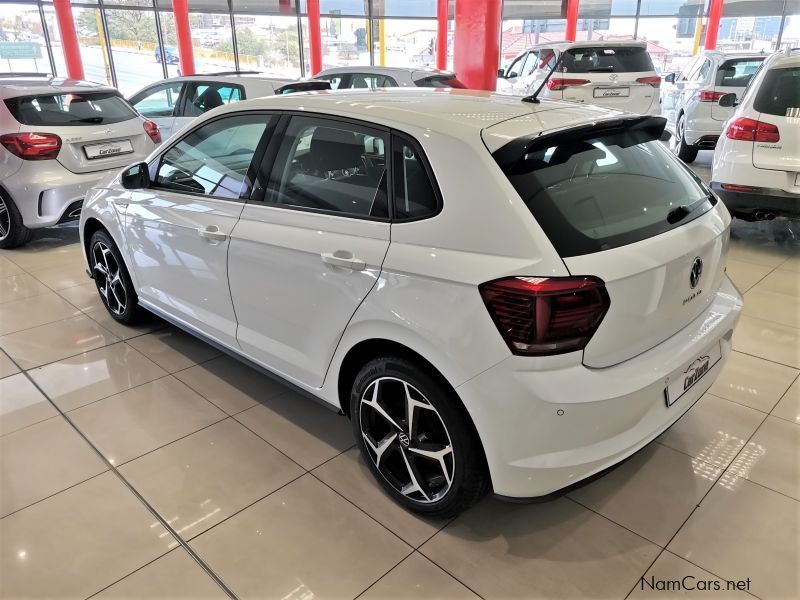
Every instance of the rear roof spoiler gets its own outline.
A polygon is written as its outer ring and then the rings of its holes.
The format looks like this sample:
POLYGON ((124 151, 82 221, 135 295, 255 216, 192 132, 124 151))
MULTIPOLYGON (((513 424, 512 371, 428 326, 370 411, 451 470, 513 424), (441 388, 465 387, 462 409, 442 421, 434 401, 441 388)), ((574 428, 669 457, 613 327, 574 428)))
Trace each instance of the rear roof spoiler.
POLYGON ((330 90, 331 88, 330 82, 326 80, 306 80, 289 83, 275 89, 274 92, 276 95, 280 95, 299 92, 310 91, 330 90))
POLYGON ((633 115, 628 117, 615 118, 524 136, 514 139, 494 152, 492 156, 504 172, 512 168, 529 153, 542 148, 547 148, 568 141, 573 141, 589 137, 621 133, 629 134, 626 146, 660 139, 666 124, 666 119, 662 117, 633 115))

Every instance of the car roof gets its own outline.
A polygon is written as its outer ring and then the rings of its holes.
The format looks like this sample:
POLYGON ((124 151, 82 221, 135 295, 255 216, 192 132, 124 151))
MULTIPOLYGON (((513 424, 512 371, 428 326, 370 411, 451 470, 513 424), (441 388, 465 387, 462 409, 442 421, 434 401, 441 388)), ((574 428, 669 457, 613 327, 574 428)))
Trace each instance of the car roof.
POLYGON ((297 81, 286 78, 272 77, 256 72, 241 72, 239 73, 220 73, 200 74, 173 77, 156 82, 158 84, 169 82, 183 82, 200 81, 223 82, 229 82, 240 83, 249 81, 254 82, 265 82, 275 84, 280 86, 297 81))
POLYGON ((325 69, 320 73, 328 74, 349 73, 386 74, 398 73, 419 74, 433 76, 438 75, 452 77, 456 76, 452 71, 424 68, 402 67, 370 66, 371 65, 352 65, 354 66, 334 67, 325 69))
POLYGON ((769 57, 769 61, 766 63, 768 69, 794 67, 800 66, 800 49, 793 49, 788 51, 778 52, 773 54, 769 57))
POLYGON ((576 42, 565 41, 537 44, 528 49, 539 48, 545 48, 563 51, 574 48, 599 47, 637 47, 646 48, 646 42, 642 40, 598 40, 590 41, 574 41, 576 42))
POLYGON ((4 74, 0 74, 0 99, 42 94, 77 93, 91 91, 105 91, 116 92, 115 88, 103 84, 80 80, 57 78, 46 76, 27 75, 19 76, 4 74))
POLYGON ((745 51, 724 51, 714 49, 716 50, 703 50, 702 54, 709 56, 715 56, 723 59, 734 58, 753 58, 762 57, 766 58, 768 54, 763 52, 745 51))

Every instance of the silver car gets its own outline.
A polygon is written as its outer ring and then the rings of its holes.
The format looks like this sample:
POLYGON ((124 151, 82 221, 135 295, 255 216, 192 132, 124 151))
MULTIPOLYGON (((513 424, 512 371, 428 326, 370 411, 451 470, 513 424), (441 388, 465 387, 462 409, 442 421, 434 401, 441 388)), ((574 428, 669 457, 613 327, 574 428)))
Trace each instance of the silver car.
POLYGON ((366 66, 346 66, 326 69, 316 75, 315 79, 329 81, 331 89, 367 89, 395 87, 452 88, 460 89, 465 87, 452 72, 440 70, 396 67, 366 66))
POLYGON ((19 76, 0 74, 0 249, 13 248, 27 243, 31 239, 32 230, 78 219, 85 193, 108 173, 144 159, 162 140, 157 125, 138 114, 115 89, 102 85, 81 81, 30 75, 19 76))

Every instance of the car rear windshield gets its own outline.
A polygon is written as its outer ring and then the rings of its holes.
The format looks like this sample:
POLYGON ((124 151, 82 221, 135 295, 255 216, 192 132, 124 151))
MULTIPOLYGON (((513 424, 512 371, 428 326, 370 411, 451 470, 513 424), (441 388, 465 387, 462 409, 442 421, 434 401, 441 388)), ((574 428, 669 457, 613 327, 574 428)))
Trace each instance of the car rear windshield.
POLYGON ((658 132, 646 134, 624 127, 604 132, 592 129, 568 131, 525 150, 514 165, 508 162, 508 151, 502 148, 493 154, 507 177, 562 257, 586 255, 637 242, 673 229, 707 212, 715 203, 709 190, 656 139, 658 132))
POLYGON ((777 116, 792 117, 800 117, 800 66, 790 68, 777 68, 769 70, 765 75, 758 90, 754 103, 754 108, 759 112, 777 116))
POLYGON ((654 67, 650 56, 643 47, 588 47, 574 48, 566 51, 562 60, 564 71, 571 73, 613 72, 617 73, 624 72, 642 72, 653 71, 654 67))
POLYGON ((741 59, 733 59, 725 61, 717 71, 715 83, 715 87, 746 87, 754 75, 758 70, 764 58, 745 58, 741 59))
POLYGON ((454 77, 448 76, 432 76, 415 81, 417 87, 440 88, 446 88, 463 89, 465 88, 464 84, 454 77))
POLYGON ((40 126, 85 126, 111 124, 128 120, 136 117, 136 113, 121 96, 113 92, 82 92, 78 93, 38 95, 12 98, 5 101, 8 108, 14 118, 23 125, 40 126))

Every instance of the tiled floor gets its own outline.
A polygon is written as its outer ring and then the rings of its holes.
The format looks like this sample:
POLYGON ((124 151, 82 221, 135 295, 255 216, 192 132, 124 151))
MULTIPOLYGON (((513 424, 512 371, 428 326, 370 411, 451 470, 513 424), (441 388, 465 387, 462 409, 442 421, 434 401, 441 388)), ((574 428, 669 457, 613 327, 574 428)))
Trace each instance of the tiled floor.
POLYGON ((671 430, 618 468, 560 498, 536 504, 508 504, 491 498, 449 523, 419 519, 392 504, 374 484, 353 446, 349 422, 160 321, 132 330, 108 319, 82 270, 74 228, 47 231, 26 248, 0 256, 0 597, 190 598, 259 597, 282 598, 486 598, 671 597, 675 593, 650 590, 646 584, 692 576, 694 582, 749 581, 749 592, 713 593, 713 597, 799 598, 800 590, 800 244, 786 223, 736 223, 727 270, 746 297, 745 315, 734 337, 735 354, 714 386, 671 430))

